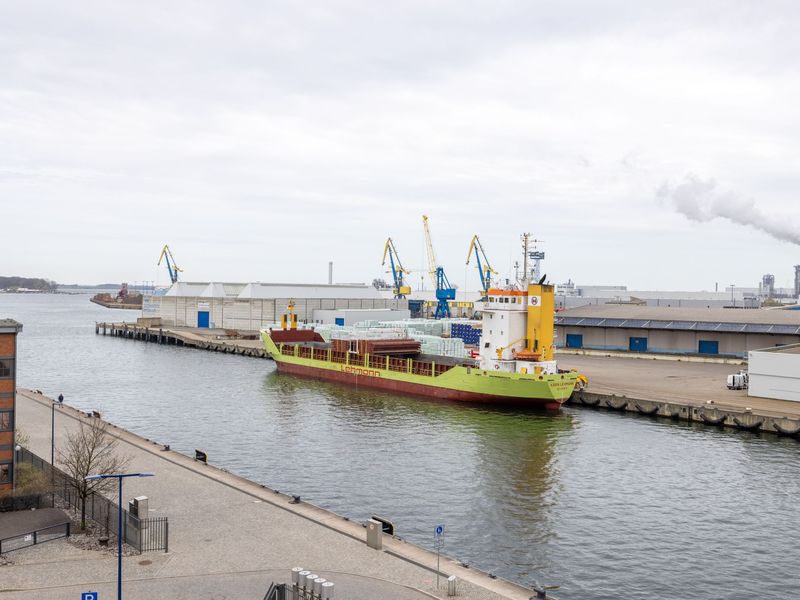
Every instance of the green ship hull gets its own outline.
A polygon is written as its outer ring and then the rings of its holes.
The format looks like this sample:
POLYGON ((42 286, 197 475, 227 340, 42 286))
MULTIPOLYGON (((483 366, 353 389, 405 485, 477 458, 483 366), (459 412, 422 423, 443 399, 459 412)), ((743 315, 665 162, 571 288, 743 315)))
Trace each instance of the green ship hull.
POLYGON ((319 344, 307 344, 302 342, 276 343, 268 331, 262 331, 261 335, 266 351, 275 361, 279 371, 352 385, 376 388, 397 392, 454 401, 487 402, 523 405, 548 409, 556 409, 569 398, 579 381, 579 373, 536 374, 489 371, 462 364, 453 364, 452 359, 443 358, 439 365, 433 356, 423 360, 385 356, 375 356, 336 352, 319 344))

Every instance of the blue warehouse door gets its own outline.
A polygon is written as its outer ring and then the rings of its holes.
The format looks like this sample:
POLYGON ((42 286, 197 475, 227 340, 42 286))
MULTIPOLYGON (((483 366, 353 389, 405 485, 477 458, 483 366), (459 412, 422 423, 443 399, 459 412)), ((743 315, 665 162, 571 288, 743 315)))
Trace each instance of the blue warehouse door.
POLYGON ((633 352, 647 352, 647 338, 643 337, 629 337, 629 350, 633 352))
POLYGON ((698 350, 700 354, 719 354, 719 345, 718 341, 700 340, 698 346, 698 350))
POLYGON ((580 334, 566 334, 566 348, 583 348, 583 336, 580 334))
POLYGON ((202 328, 209 328, 209 311, 198 311, 197 316, 197 327, 202 328))

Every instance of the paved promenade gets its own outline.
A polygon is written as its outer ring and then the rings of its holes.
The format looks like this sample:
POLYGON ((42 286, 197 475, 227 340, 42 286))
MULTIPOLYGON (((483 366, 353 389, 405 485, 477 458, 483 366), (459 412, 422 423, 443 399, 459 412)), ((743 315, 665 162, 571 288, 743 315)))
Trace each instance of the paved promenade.
MULTIPOLYGON (((436 589, 435 554, 393 538, 384 538, 384 552, 366 547, 364 527, 306 503, 289 504, 289 498, 227 472, 194 461, 123 430, 113 429, 121 441, 121 451, 133 457, 130 471, 154 471, 156 477, 126 480, 124 491, 125 499, 140 495, 149 496, 151 516, 168 516, 170 526, 169 553, 149 553, 123 558, 126 598, 169 599, 261 599, 271 581, 288 582, 291 568, 300 565, 336 583, 336 598, 351 599, 417 600, 446 597, 446 584, 436 589)), ((81 591, 97 591, 101 599, 115 597, 116 558, 101 553, 79 549, 61 540, 10 554, 16 565, 0 567, 4 600, 28 598, 61 600, 80 598, 81 591)), ((481 600, 501 599, 528 600, 533 592, 442 558, 442 572, 459 577, 459 598, 481 600)), ((17 424, 31 437, 30 449, 41 457, 49 457, 51 401, 45 397, 20 389, 17 405, 17 424)), ((56 408, 56 446, 63 440, 66 431, 75 429, 82 414, 67 406, 56 408)))

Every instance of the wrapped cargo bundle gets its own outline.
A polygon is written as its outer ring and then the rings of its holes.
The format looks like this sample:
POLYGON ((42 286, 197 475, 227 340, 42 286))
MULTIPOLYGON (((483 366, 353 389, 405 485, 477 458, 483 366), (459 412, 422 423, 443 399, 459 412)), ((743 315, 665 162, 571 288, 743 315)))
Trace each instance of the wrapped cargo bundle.
POLYGON ((466 358, 470 355, 465 348, 463 340, 456 338, 445 338, 422 334, 412 333, 412 337, 421 342, 421 353, 458 358, 466 358))
POLYGON ((409 338, 404 339, 376 339, 372 340, 366 339, 360 339, 357 343, 358 354, 368 354, 372 356, 385 355, 415 355, 419 353, 421 345, 420 342, 409 338))

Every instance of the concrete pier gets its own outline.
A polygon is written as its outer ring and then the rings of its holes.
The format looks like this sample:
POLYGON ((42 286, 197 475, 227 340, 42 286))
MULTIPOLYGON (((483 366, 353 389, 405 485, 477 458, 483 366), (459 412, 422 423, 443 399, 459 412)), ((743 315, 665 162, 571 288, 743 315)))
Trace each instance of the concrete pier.
MULTIPOLYGON (((131 598, 181 599, 262 598, 270 582, 289 582, 291 567, 302 566, 336 583, 336 597, 352 599, 418 600, 447 597, 447 577, 454 574, 459 580, 458 597, 470 600, 528 600, 534 592, 444 557, 441 561, 441 587, 436 587, 436 553, 385 535, 381 551, 366 546, 366 529, 360 524, 303 501, 292 503, 292 497, 240 477, 210 464, 205 464, 120 428, 111 428, 121 443, 121 452, 132 457, 130 471, 153 471, 156 477, 125 481, 124 498, 148 495, 151 516, 168 516, 170 524, 169 554, 151 553, 123 558, 126 591, 131 598)), ((21 550, 10 556, 17 564, 3 567, 3 598, 72 599, 84 591, 97 591, 102 599, 115 595, 115 557, 80 549, 63 540, 32 549, 21 550)), ((30 436, 30 449, 41 456, 50 456, 51 399, 28 390, 18 390, 17 422, 30 436)), ((56 409, 56 449, 62 446, 65 435, 89 417, 65 405, 56 409)))
POLYGON ((243 339, 229 336, 227 330, 184 327, 147 326, 124 322, 117 323, 97 322, 95 326, 95 333, 99 335, 105 335, 165 345, 173 345, 217 352, 228 353, 258 358, 269 358, 260 339, 243 339))
POLYGON ((696 362, 681 362, 648 358, 628 358, 593 356, 563 356, 559 358, 561 367, 575 368, 589 378, 589 387, 581 392, 575 392, 569 403, 575 406, 591 406, 613 411, 627 412, 752 431, 768 432, 778 435, 800 435, 800 402, 749 397, 746 390, 727 390, 726 376, 741 368, 727 364, 696 362))

